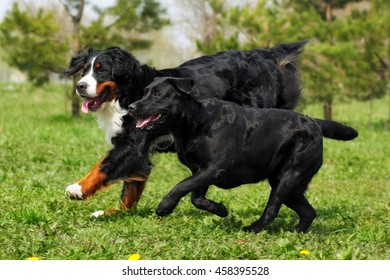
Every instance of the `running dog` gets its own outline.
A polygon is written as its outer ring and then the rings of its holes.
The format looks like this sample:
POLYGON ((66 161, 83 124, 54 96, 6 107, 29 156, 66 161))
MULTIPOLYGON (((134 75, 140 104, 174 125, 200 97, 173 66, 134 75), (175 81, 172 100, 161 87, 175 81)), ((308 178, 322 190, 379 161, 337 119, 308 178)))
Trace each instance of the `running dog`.
POLYGON ((224 217, 228 214, 226 207, 221 203, 217 203, 206 198, 206 194, 210 185, 226 189, 233 188, 243 184, 254 183, 267 179, 272 189, 266 208, 259 219, 243 229, 256 233, 264 229, 277 215, 283 203, 299 215, 298 232, 306 232, 317 214, 304 195, 310 181, 320 168, 323 160, 323 132, 330 133, 329 129, 341 132, 351 140, 359 135, 353 128, 334 122, 315 119, 288 110, 272 109, 245 108, 235 103, 216 99, 197 99, 199 95, 203 96, 208 94, 198 92, 192 79, 165 77, 157 79, 147 87, 145 97, 129 106, 130 113, 138 119, 136 127, 147 132, 163 128, 169 129, 173 136, 180 161, 191 170, 192 175, 176 185, 160 203, 156 212, 160 217, 170 214, 185 195, 191 193, 191 201, 196 207, 224 217))

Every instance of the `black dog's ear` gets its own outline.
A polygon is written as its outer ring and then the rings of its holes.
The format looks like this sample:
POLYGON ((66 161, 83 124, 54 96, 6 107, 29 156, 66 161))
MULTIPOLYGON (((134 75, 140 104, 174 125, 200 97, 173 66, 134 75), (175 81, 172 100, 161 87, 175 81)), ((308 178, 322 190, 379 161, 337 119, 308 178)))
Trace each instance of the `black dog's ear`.
POLYGON ((170 83, 176 87, 177 90, 178 88, 179 93, 183 94, 190 95, 192 91, 192 89, 195 83, 194 82, 192 79, 184 78, 172 78, 168 80, 170 81, 170 83))

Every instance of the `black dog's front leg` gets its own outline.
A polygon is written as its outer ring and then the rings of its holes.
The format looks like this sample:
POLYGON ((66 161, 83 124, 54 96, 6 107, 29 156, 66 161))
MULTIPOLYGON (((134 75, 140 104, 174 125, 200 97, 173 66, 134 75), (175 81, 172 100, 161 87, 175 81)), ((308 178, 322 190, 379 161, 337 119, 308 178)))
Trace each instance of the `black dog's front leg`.
POLYGON ((223 203, 218 203, 208 199, 205 196, 208 190, 208 188, 198 189, 192 192, 191 197, 191 201, 193 205, 200 209, 208 211, 212 213, 221 217, 225 217, 228 215, 228 211, 224 205, 223 203))
POLYGON ((206 188, 213 183, 213 174, 216 173, 211 171, 207 172, 203 171, 204 172, 199 172, 187 178, 176 185, 168 194, 162 201, 159 205, 155 213, 160 216, 165 216, 170 214, 175 208, 179 202, 181 198, 193 191, 201 189, 206 188))

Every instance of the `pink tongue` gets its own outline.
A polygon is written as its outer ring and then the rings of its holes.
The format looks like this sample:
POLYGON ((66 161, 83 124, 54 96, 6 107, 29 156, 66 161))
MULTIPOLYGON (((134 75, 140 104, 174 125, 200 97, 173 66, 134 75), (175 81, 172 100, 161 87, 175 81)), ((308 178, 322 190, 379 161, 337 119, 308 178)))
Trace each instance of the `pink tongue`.
POLYGON ((148 124, 150 122, 151 122, 154 116, 151 116, 145 119, 138 119, 136 124, 136 128, 142 128, 148 124))
POLYGON ((95 109, 100 107, 100 104, 98 100, 98 96, 97 98, 89 98, 85 99, 82 105, 81 109, 83 113, 88 113, 90 112, 89 108, 92 107, 95 109))
POLYGON ((81 109, 83 113, 89 113, 89 104, 93 101, 90 99, 85 99, 82 105, 81 109))

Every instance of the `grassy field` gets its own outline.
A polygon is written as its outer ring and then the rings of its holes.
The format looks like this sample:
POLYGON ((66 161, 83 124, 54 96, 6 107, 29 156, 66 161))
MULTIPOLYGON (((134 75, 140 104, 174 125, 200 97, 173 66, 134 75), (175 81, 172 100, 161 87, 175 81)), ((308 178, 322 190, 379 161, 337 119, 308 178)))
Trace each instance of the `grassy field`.
MULTIPOLYGON (((85 201, 72 201, 66 198, 64 193, 65 187, 79 179, 102 157, 107 149, 102 132, 98 129, 93 116, 84 115, 79 118, 70 117, 64 87, 52 85, 37 89, 27 85, 0 85, 0 259, 25 259, 34 256, 44 259, 125 259, 131 254, 139 253, 142 259, 370 259, 390 259, 389 201, 390 195, 390 131, 387 123, 389 98, 375 101, 373 107, 372 125, 368 125, 369 104, 354 102, 334 107, 334 118, 354 126, 361 133, 356 140, 349 142, 325 140, 325 160, 322 168, 310 185, 307 195, 318 215, 308 234, 298 234, 292 231, 298 220, 296 214, 284 206, 278 217, 269 226, 267 230, 256 235, 243 232, 240 228, 254 221, 262 212, 269 194, 269 188, 266 183, 242 186, 233 190, 210 189, 209 198, 225 203, 230 212, 229 216, 223 219, 195 208, 185 196, 172 215, 159 219, 154 213, 156 207, 168 190, 180 180, 189 175, 188 169, 179 164, 174 154, 156 155, 152 158, 154 168, 143 197, 135 210, 95 219, 89 217, 93 211, 111 208, 119 204, 120 184, 85 201), (310 251, 308 255, 299 254, 302 249, 310 251)), ((322 117, 321 106, 308 106, 304 112, 313 116, 322 117)))

